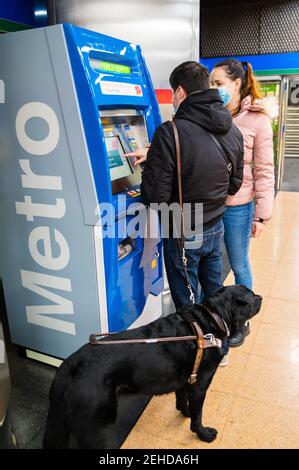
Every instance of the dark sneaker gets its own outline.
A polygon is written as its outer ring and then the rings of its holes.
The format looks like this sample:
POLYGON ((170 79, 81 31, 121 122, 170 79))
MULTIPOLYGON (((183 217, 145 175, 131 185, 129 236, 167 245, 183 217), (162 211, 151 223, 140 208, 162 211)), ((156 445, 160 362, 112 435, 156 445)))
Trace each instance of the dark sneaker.
POLYGON ((229 338, 229 346, 232 347, 236 347, 240 346, 244 343, 245 339, 246 336, 249 335, 250 331, 250 328, 249 323, 247 324, 245 324, 242 330, 238 332, 229 338))

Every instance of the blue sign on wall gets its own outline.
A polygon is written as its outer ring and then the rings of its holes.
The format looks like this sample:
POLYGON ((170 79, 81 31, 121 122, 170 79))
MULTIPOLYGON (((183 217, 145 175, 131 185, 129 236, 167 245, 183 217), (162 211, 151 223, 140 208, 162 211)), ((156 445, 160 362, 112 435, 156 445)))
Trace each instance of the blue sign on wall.
MULTIPOLYGON (((294 73, 298 74, 299 70, 299 52, 295 52, 291 53, 269 54, 258 55, 240 56, 233 57, 236 59, 242 61, 250 62, 253 68, 254 72, 258 75, 267 75, 267 71, 271 74, 276 74, 280 75, 294 73)), ((216 63, 226 59, 233 58, 231 57, 219 57, 217 58, 201 58, 200 63, 205 66, 211 71, 216 63)))
POLYGON ((7 1, 8 0, 0 2, 0 18, 32 26, 32 27, 45 26, 48 24, 47 1, 45 0, 11 0, 7 1))

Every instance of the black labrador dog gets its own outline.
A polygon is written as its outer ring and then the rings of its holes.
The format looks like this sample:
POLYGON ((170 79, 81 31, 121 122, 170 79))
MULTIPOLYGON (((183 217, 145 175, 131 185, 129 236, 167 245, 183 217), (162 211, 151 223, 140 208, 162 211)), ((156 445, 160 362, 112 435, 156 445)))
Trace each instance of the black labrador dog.
MULTIPOLYGON (((57 371, 50 392, 50 404, 45 435, 43 443, 44 448, 69 448, 69 437, 75 437, 78 447, 100 449, 106 448, 106 436, 110 433, 117 414, 118 395, 123 390, 152 395, 160 395, 176 391, 176 408, 186 416, 191 418, 191 431, 197 434, 201 440, 211 442, 216 438, 217 430, 202 425, 202 410, 206 393, 223 355, 223 348, 214 348, 204 349, 196 382, 190 386, 188 379, 192 372, 197 348, 195 340, 186 341, 143 344, 117 344, 97 345, 87 344, 65 360, 57 371)), ((223 318, 232 334, 241 329, 246 321, 258 313, 261 307, 262 297, 241 285, 222 288, 202 305, 186 305, 177 312, 141 327, 113 335, 113 339, 127 339, 173 337, 188 335, 194 335, 190 322, 197 321, 204 334, 211 333, 221 340, 225 339, 225 334, 212 317, 207 312, 207 308, 223 318)))

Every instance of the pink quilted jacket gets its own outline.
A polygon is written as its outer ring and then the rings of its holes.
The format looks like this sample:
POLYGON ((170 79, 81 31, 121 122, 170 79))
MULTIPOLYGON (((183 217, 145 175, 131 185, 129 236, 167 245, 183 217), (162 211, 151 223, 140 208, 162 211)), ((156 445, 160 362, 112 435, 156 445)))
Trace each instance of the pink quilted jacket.
POLYGON ((233 119, 234 124, 238 127, 243 136, 244 142, 244 176, 243 183, 239 191, 233 196, 228 196, 227 203, 228 206, 235 206, 245 204, 251 201, 255 198, 256 204, 254 218, 261 218, 266 220, 271 219, 274 199, 274 173, 273 150, 273 142, 272 129, 270 119, 266 114, 261 112, 263 109, 262 105, 257 103, 251 104, 251 97, 247 96, 242 102, 240 111, 233 119))

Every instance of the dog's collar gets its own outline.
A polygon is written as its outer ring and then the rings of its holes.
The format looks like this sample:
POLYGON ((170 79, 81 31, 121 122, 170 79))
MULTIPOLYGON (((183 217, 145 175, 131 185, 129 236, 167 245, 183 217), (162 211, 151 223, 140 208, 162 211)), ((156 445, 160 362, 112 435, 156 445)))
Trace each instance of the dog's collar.
POLYGON ((217 325, 226 335, 228 338, 230 335, 230 331, 225 321, 218 313, 214 312, 211 311, 207 306, 203 305, 202 305, 205 310, 209 313, 217 324, 217 325))

